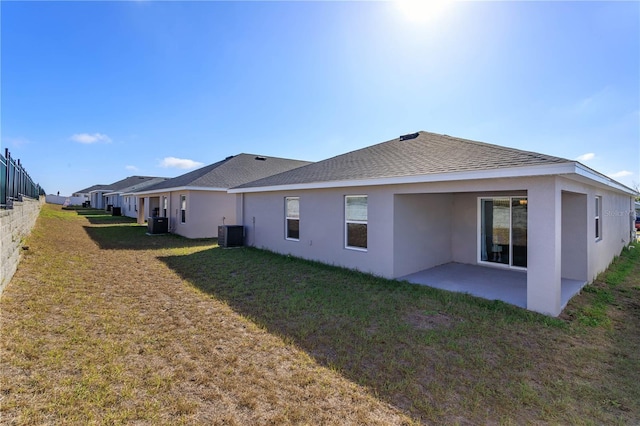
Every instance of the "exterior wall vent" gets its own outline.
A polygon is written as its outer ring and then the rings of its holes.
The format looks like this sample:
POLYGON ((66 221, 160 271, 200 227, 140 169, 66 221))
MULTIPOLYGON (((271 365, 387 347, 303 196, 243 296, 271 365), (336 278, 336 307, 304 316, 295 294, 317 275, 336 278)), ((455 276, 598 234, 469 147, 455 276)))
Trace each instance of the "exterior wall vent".
POLYGON ((417 138, 419 135, 419 133, 418 132, 410 134, 402 135, 399 138, 400 141, 403 141, 417 138))

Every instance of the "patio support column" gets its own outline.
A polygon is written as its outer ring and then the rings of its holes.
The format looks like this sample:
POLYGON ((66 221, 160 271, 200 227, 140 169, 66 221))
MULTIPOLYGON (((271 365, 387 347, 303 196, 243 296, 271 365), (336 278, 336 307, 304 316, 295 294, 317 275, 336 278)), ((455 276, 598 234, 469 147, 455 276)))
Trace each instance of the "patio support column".
POLYGON ((143 225, 145 222, 145 218, 144 209, 146 204, 145 201, 145 197, 138 197, 137 206, 138 211, 137 214, 137 223, 143 225))
POLYGON ((528 233, 527 280, 527 309, 549 315, 556 316, 561 313, 561 221, 562 217, 561 192, 557 185, 555 177, 538 179, 528 190, 528 233))

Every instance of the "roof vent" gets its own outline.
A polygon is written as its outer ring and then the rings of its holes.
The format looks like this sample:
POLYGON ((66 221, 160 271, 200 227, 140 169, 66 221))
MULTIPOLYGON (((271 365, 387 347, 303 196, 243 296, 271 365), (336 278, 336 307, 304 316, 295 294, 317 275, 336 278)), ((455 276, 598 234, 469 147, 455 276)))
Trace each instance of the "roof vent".
POLYGON ((403 141, 417 138, 419 136, 419 132, 418 132, 410 134, 402 135, 399 138, 400 141, 403 141))
POLYGON ((262 156, 257 156, 256 155, 255 160, 262 161, 266 161, 267 159, 266 157, 262 156))
POLYGON ((227 157, 226 156, 225 160, 228 160, 233 158, 235 156, 231 155, 227 157))

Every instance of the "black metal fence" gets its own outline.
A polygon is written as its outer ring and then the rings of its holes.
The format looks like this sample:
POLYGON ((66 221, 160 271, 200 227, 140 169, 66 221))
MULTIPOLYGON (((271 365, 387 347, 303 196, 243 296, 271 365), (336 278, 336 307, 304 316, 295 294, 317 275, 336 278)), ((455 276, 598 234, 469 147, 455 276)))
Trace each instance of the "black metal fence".
POLYGON ((38 200, 40 195, 45 195, 44 191, 39 184, 34 183, 30 176, 23 167, 19 159, 13 160, 8 149, 5 149, 5 155, 0 155, 0 208, 5 209, 12 209, 14 201, 22 201, 22 197, 29 197, 38 200))

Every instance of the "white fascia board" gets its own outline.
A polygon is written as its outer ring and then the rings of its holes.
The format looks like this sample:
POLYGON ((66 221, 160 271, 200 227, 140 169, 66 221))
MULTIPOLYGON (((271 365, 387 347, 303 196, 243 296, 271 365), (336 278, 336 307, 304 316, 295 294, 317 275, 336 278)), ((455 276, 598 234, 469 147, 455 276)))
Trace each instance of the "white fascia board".
POLYGON ((128 194, 123 195, 132 195, 141 196, 157 194, 173 192, 186 191, 198 191, 221 192, 227 192, 228 188, 222 188, 200 187, 192 187, 185 186, 181 187, 166 188, 147 191, 141 191, 135 192, 128 194))
POLYGON ((117 195, 121 195, 122 193, 123 192, 114 191, 116 192, 111 192, 103 194, 106 196, 117 195))
MULTIPOLYGON (((101 189, 99 190, 93 190, 88 193, 90 194, 95 193, 105 193, 107 191, 113 191, 110 189, 101 189)), ((104 195, 106 194, 102 194, 104 195)))
POLYGON ((608 187, 615 190, 620 191, 633 196, 638 196, 638 193, 634 190, 618 182, 613 179, 599 173, 585 166, 580 163, 576 163, 576 168, 575 173, 579 176, 585 177, 600 184, 608 187))
POLYGON ((396 177, 356 180, 333 181, 286 185, 263 187, 254 187, 229 189, 228 193, 250 193, 297 190, 373 186, 441 182, 487 179, 556 175, 575 173, 575 162, 566 162, 533 166, 456 172, 396 177))

